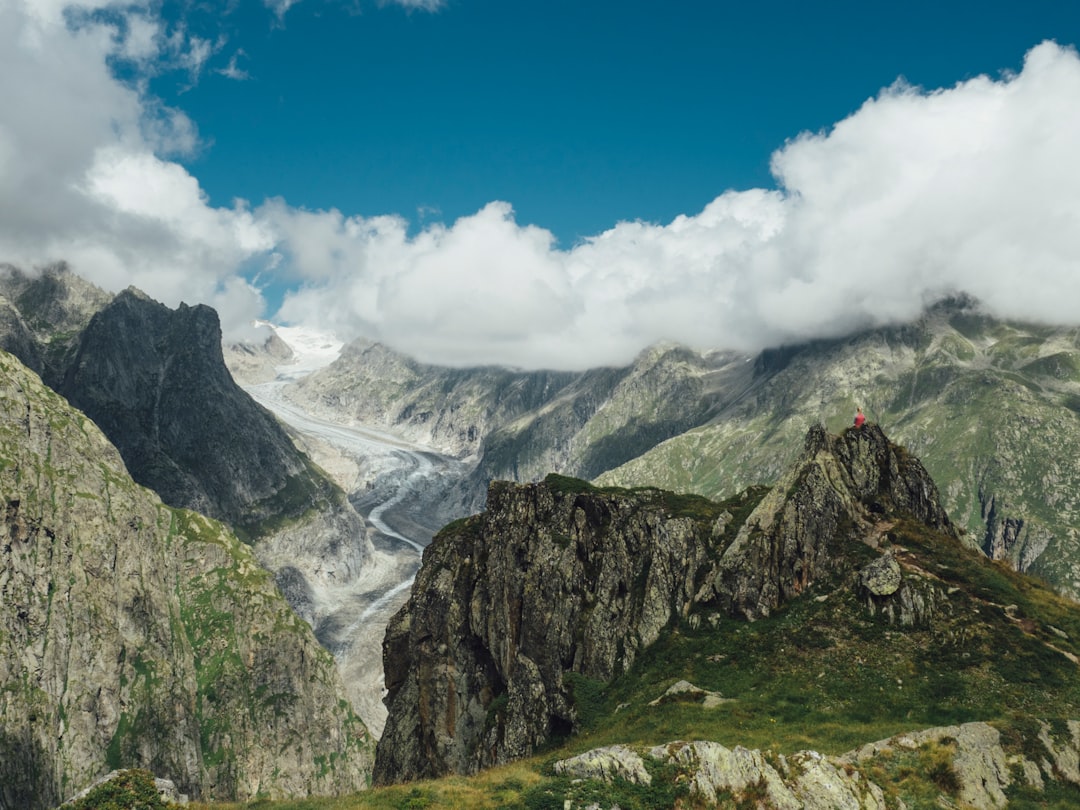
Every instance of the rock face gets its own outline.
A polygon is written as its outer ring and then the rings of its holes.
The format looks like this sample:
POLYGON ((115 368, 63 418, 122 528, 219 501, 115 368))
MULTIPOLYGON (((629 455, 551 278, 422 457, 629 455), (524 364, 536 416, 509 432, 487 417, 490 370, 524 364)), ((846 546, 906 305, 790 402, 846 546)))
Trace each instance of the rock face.
POLYGON ((876 524, 887 515, 906 514, 933 529, 954 532, 940 501, 937 488, 920 462, 889 441, 878 426, 869 424, 837 436, 829 436, 821 425, 810 428, 801 457, 781 479, 741 529, 721 560, 720 570, 712 586, 718 599, 733 613, 752 619, 766 616, 781 603, 795 597, 820 576, 840 571, 849 561, 841 554, 842 544, 856 538, 873 538, 876 524))
MULTIPOLYGON (((643 755, 623 745, 597 749, 554 763, 554 772, 578 779, 610 782, 617 778, 645 786, 652 781, 644 759, 676 767, 689 787, 691 798, 707 807, 718 806, 718 799, 727 798, 722 807, 737 802, 788 810, 883 810, 892 806, 881 787, 864 773, 878 763, 906 756, 916 761, 921 752, 929 756, 946 756, 951 797, 961 806, 983 810, 998 810, 1009 805, 1005 791, 1018 780, 1042 790, 1046 780, 1080 784, 1080 777, 1070 763, 1076 761, 1079 737, 1055 742, 1045 728, 1031 747, 1038 756, 1038 763, 1020 754, 1008 754, 1003 747, 1000 733, 987 723, 975 722, 961 725, 925 729, 872 743, 838 757, 825 756, 813 751, 801 751, 789 756, 766 756, 760 751, 736 747, 732 749, 711 741, 675 742, 651 748, 643 755)), ((943 796, 942 806, 953 806, 953 802, 943 796)), ((1077 722, 1069 722, 1070 730, 1080 726, 1077 722)))
POLYGON ((296 617, 250 551, 220 524, 188 511, 172 509, 131 480, 117 450, 95 425, 9 355, 0 352, 0 598, 0 808, 50 808, 115 768, 140 767, 174 781, 182 793, 210 800, 355 791, 366 785, 371 763, 370 739, 348 704, 331 656, 318 645, 309 627, 296 617))
POLYGON ((94 420, 118 447, 135 480, 157 491, 169 505, 194 509, 259 537, 274 522, 298 518, 316 503, 343 499, 327 481, 309 466, 274 419, 234 383, 224 364, 217 313, 205 306, 168 308, 129 288, 93 317, 81 337, 78 350, 58 390, 94 420))
MULTIPOLYGON (((802 457, 769 495, 748 493, 724 506, 658 491, 602 491, 576 480, 552 476, 537 485, 491 484, 486 512, 448 527, 428 546, 409 601, 389 624, 383 650, 390 715, 376 755, 375 780, 385 782, 467 772, 527 755, 553 737, 570 732, 576 724, 569 673, 606 681, 625 668, 672 623, 700 608, 754 620, 821 581, 847 579, 853 584, 884 533, 883 520, 902 517, 939 531, 953 531, 932 482, 918 461, 890 443, 878 427, 870 426, 831 437, 819 426, 808 432, 802 457)), ((873 597, 882 611, 907 594, 907 585, 873 597)))
POLYGON ((390 622, 383 646, 389 715, 379 749, 374 778, 386 782, 464 772, 525 756, 553 736, 570 732, 576 723, 566 673, 606 680, 627 666, 694 597, 694 576, 707 561, 713 541, 710 520, 671 516, 663 497, 560 490, 561 479, 549 478, 545 483, 532 485, 491 484, 487 512, 444 530, 425 551, 410 601, 390 622))

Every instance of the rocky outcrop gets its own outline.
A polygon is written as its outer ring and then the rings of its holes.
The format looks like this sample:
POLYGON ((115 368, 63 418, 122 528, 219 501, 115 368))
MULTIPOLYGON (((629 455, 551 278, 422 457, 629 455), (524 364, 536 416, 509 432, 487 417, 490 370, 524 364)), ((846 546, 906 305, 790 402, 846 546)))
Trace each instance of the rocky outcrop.
MULTIPOLYGON (((801 458, 772 492, 731 502, 728 507, 658 491, 598 490, 580 481, 553 476, 535 485, 491 484, 486 512, 446 528, 427 549, 408 604, 391 620, 383 647, 390 716, 376 756, 375 779, 384 782, 467 772, 527 755, 552 738, 576 727, 569 673, 604 681, 629 667, 640 652, 676 622, 719 611, 747 619, 759 618, 811 587, 829 583, 859 589, 859 572, 885 541, 887 520, 912 520, 933 531, 952 532, 932 482, 918 461, 890 443, 878 427, 869 426, 830 437, 820 426, 809 431, 801 458)), ((893 591, 874 595, 872 608, 902 616, 919 576, 903 573, 893 591)))
POLYGON ((710 518, 676 517, 659 494, 618 494, 576 489, 584 482, 553 477, 541 484, 519 486, 499 482, 490 487, 487 512, 445 529, 426 550, 409 603, 390 621, 383 649, 390 715, 379 748, 374 778, 383 782, 467 772, 527 755, 553 736, 568 733, 576 723, 567 676, 569 672, 605 680, 626 667, 676 617, 685 613, 694 598, 696 573, 707 563, 714 538, 710 518))
POLYGON ((941 504, 936 486, 920 462, 887 439, 879 426, 868 424, 860 429, 850 429, 838 436, 828 435, 821 425, 812 427, 805 438, 803 453, 741 527, 733 543, 725 551, 713 583, 702 592, 701 598, 717 598, 730 613, 753 619, 766 616, 780 604, 800 594, 815 580, 847 571, 851 563, 844 544, 861 540, 876 544, 886 516, 907 515, 935 531, 955 532, 941 504))
POLYGON ((0 352, 0 670, 0 808, 50 808, 114 768, 139 767, 174 781, 181 792, 210 800, 348 792, 364 787, 370 771, 372 743, 350 707, 331 656, 317 644, 309 626, 296 617, 253 554, 221 524, 189 511, 172 509, 132 481, 118 452, 96 426, 9 355, 0 352))
MULTIPOLYGON (((1069 721, 1071 739, 1053 740, 1046 725, 1028 748, 1039 754, 1037 763, 1021 752, 1006 752, 999 731, 987 723, 975 722, 906 733, 860 747, 836 758, 809 750, 786 756, 738 747, 731 749, 711 741, 673 742, 640 752, 626 746, 601 747, 553 764, 554 773, 578 780, 613 781, 617 779, 641 785, 653 783, 647 762, 675 766, 692 799, 704 806, 728 806, 733 802, 752 802, 757 806, 790 810, 877 810, 895 806, 896 799, 887 797, 884 781, 880 786, 868 775, 902 767, 913 773, 921 767, 934 770, 924 776, 940 789, 941 805, 969 807, 975 810, 999 810, 1008 806, 1007 790, 1018 782, 1042 790, 1047 782, 1059 781, 1080 784, 1075 764, 1080 746, 1080 723, 1069 721)), ((578 807, 571 799, 566 806, 578 807)))
POLYGON ((96 802, 95 797, 91 796, 100 787, 110 792, 128 790, 133 786, 144 788, 147 794, 156 795, 159 801, 166 806, 170 804, 183 805, 188 804, 188 797, 177 790, 175 785, 171 780, 153 777, 150 773, 142 770, 113 770, 63 803, 57 810, 63 810, 73 808, 84 808, 89 806, 82 801, 96 802), (152 785, 153 793, 148 794, 152 785))

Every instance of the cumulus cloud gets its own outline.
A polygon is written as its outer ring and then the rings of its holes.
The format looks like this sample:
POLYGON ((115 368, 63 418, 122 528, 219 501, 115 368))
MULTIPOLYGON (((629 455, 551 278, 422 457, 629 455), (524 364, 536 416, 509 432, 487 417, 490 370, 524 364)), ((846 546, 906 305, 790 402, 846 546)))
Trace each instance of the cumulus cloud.
POLYGON ((1080 164, 1074 157, 1080 135, 1080 63, 1075 50, 1044 42, 1030 51, 1020 74, 972 79, 947 89, 927 90, 896 83, 827 132, 802 134, 778 149, 771 162, 779 189, 726 192, 694 216, 682 216, 668 224, 623 223, 567 251, 556 250, 548 233, 516 224, 508 205, 495 204, 448 227, 432 227, 409 239, 403 224, 275 208, 271 218, 279 232, 295 267, 308 270, 308 283, 288 297, 281 315, 300 321, 326 314, 341 332, 363 332, 429 360, 447 363, 493 362, 570 367, 626 362, 646 344, 666 338, 698 346, 749 350, 911 319, 929 303, 953 292, 968 292, 999 316, 1076 323, 1080 286, 1080 164))
MULTIPOLYGON (((725 192, 700 211, 666 223, 624 222, 565 250, 541 227, 516 222, 510 203, 494 202, 451 224, 425 222, 418 230, 400 217, 299 209, 280 199, 212 207, 195 177, 171 158, 199 145, 195 123, 147 94, 145 82, 119 82, 108 66, 115 59, 201 72, 222 44, 166 32, 150 3, 83 2, 78 25, 65 18, 63 0, 0 2, 0 73, 19 80, 0 83, 0 260, 29 268, 59 259, 110 291, 133 284, 167 304, 206 302, 218 308, 227 332, 236 333, 265 308, 254 278, 291 285, 278 319, 333 328, 343 340, 366 335, 431 362, 569 368, 626 363, 647 344, 666 339, 704 347, 748 350, 910 319, 943 294, 966 291, 999 316, 1076 323, 1080 286, 1080 162, 1074 158, 1080 132, 1080 59, 1072 49, 1045 42, 1029 51, 1021 72, 929 90, 896 83, 827 131, 797 135, 771 158, 777 188, 725 192)), ((288 0, 270 0, 284 14, 288 0)))
POLYGON ((273 247, 269 235, 242 203, 227 209, 210 207, 197 182, 182 166, 161 156, 188 152, 198 143, 195 127, 185 114, 145 95, 140 82, 118 82, 107 64, 110 58, 151 61, 156 53, 167 60, 202 51, 164 37, 149 4, 80 3, 77 17, 64 16, 68 3, 35 1, 22 4, 0 3, 0 73, 14 79, 0 83, 0 259, 29 269, 63 259, 85 278, 114 291, 133 284, 167 304, 207 302, 220 308, 225 325, 244 322, 263 313, 263 297, 237 272, 273 247))

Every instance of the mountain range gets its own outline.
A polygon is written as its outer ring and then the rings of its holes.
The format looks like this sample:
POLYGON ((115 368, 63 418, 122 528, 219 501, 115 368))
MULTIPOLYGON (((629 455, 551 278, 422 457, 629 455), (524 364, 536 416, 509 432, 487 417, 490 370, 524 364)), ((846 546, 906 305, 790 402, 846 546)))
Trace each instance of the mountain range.
POLYGON ((419 364, 380 345, 361 340, 345 349, 337 361, 285 389, 292 401, 328 417, 382 426, 472 461, 472 471, 438 508, 446 520, 481 510, 490 480, 535 481, 554 471, 607 485, 651 485, 723 499, 753 484, 771 484, 793 459, 803 433, 816 422, 836 431, 850 422, 858 405, 923 460, 942 489, 945 505, 974 547, 1023 571, 1043 577, 1066 595, 1080 596, 1080 329, 998 320, 982 313, 974 300, 960 297, 939 302, 911 324, 859 333, 843 339, 783 347, 748 356, 668 345, 649 348, 630 367, 561 374, 488 368, 452 369, 419 364))
MULTIPOLYGON (((913 324, 749 356, 666 345, 650 348, 630 367, 577 373, 429 367, 365 340, 349 345, 337 361, 283 390, 303 410, 392 432, 462 459, 467 471, 453 488, 416 507, 446 526, 428 547, 409 600, 387 629, 384 658, 390 715, 376 755, 331 658, 311 633, 318 585, 354 579, 373 553, 368 530, 347 497, 227 373, 216 314, 205 307, 166 308, 133 289, 110 296, 59 266, 31 275, 0 267, 0 334, 4 444, 0 475, 5 500, 0 673, 0 807, 50 807, 113 767, 136 765, 165 773, 192 796, 219 799, 329 794, 479 768, 557 750, 559 764, 528 769, 528 783, 499 787, 498 807, 591 806, 589 797, 618 795, 622 808, 728 800, 811 807, 809 780, 824 780, 865 808, 951 801, 982 807, 1060 795, 1066 807, 1076 798, 1078 617, 1075 604, 1010 568, 1034 573, 1075 599, 1078 583, 1075 503, 1080 373, 1078 331, 994 320, 965 298, 940 302, 913 324), (712 779, 721 761, 743 763, 748 781, 712 779), (864 430, 845 430, 857 404, 871 417, 864 430)), ((288 350, 272 339, 266 346, 228 348, 260 375, 288 350)))

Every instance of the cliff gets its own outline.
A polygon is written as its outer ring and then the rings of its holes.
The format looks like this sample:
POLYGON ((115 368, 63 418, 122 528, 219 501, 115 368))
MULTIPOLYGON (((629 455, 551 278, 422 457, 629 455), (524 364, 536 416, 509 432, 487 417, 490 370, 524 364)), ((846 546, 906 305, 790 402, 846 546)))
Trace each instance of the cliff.
POLYGON ((94 424, 8 354, 0 352, 0 537, 0 696, 0 808, 50 808, 116 767, 142 767, 173 780, 181 791, 197 798, 220 799, 350 792, 365 787, 370 769, 372 743, 350 707, 331 656, 319 646, 309 627, 295 615, 247 548, 223 525, 189 511, 173 509, 132 481, 117 450, 94 424))
MULTIPOLYGON (((851 581, 876 558, 891 521, 906 519, 951 537, 953 531, 926 470, 874 426, 829 437, 821 427, 809 431, 801 458, 770 493, 753 489, 723 504, 652 490, 600 490, 576 480, 554 476, 533 485, 491 484, 486 512, 445 528, 427 549, 409 601, 390 622, 383 647, 390 715, 376 755, 375 780, 381 783, 472 771, 527 755, 580 727, 573 695, 574 676, 605 682, 630 669, 643 651, 675 627, 716 613, 750 620, 766 615, 813 586, 851 581)), ((867 603, 909 625, 930 620, 934 603, 913 585, 866 592, 867 603)))

